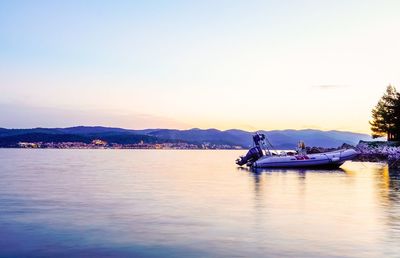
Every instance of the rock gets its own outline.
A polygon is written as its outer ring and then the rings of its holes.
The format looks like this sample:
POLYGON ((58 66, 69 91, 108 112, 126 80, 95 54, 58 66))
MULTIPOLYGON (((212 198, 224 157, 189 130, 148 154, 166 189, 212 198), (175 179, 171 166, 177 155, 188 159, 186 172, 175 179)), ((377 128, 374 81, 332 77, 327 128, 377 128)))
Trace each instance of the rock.
POLYGON ((341 147, 338 148, 341 149, 353 149, 356 147, 349 144, 345 143, 344 142, 341 146, 341 147))
POLYGON ((379 162, 380 161, 387 161, 390 167, 396 167, 400 166, 400 148, 391 142, 368 142, 360 141, 358 145, 356 146, 357 150, 361 153, 358 158, 358 160, 363 161, 379 162))

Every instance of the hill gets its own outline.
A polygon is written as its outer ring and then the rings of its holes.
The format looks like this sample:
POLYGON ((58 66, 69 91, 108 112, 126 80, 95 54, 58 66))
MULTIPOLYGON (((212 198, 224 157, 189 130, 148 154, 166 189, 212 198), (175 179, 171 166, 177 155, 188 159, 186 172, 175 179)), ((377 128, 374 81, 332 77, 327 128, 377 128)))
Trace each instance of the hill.
MULTIPOLYGON (((148 143, 165 143, 182 142, 200 145, 205 144, 239 146, 247 148, 252 144, 252 132, 234 129, 222 131, 215 129, 200 129, 196 128, 187 130, 165 129, 156 129, 134 130, 119 128, 105 127, 97 126, 93 127, 83 126, 59 128, 8 129, 0 127, 0 146, 5 147, 11 147, 15 146, 20 142, 71 142, 75 141, 88 143, 95 139, 100 139, 110 143, 127 144, 133 144, 141 142, 148 143)), ((280 149, 291 149, 295 148, 298 141, 303 140, 308 146, 329 147, 338 147, 344 143, 355 145, 361 140, 366 141, 371 141, 372 139, 369 135, 358 133, 339 131, 324 131, 318 130, 306 129, 304 130, 283 130, 261 131, 266 134, 268 138, 274 147, 280 149)))

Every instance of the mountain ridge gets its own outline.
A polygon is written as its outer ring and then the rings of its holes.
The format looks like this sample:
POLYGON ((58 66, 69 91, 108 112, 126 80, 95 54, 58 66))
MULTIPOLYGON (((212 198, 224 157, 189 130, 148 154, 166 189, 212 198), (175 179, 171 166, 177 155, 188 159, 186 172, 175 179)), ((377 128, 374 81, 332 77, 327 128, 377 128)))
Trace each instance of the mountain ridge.
MULTIPOLYGON (((190 129, 166 129, 160 128, 150 129, 128 129, 116 127, 96 126, 73 126, 75 127, 57 128, 45 128, 41 127, 26 129, 12 128, 14 129, 0 128, 0 146, 15 146, 21 141, 27 141, 54 142, 70 141, 76 139, 85 142, 89 142, 95 139, 101 139, 111 143, 126 144, 133 144, 141 142, 150 143, 185 142, 199 145, 206 144, 240 146, 247 149, 252 143, 252 135, 254 132, 237 129, 233 129, 221 130, 213 128, 205 129, 194 128, 190 129)), ((332 130, 326 131, 314 129, 282 129, 280 130, 259 130, 258 132, 265 133, 272 145, 277 148, 295 148, 299 140, 303 140, 308 146, 329 147, 338 147, 344 143, 355 145, 361 140, 366 141, 372 140, 371 136, 365 134, 346 131, 332 130)))

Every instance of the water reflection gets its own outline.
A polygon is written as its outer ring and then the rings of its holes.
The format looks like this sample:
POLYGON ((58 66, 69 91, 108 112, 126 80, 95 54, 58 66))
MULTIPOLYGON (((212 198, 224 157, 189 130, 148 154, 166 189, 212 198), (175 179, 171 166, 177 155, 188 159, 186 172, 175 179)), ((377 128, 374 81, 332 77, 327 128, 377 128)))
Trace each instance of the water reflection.
POLYGON ((350 169, 334 168, 336 169, 309 169, 301 168, 297 169, 289 168, 291 169, 283 168, 278 169, 274 168, 258 168, 238 167, 237 170, 243 172, 247 172, 250 177, 254 179, 254 188, 255 196, 259 199, 261 195, 261 192, 263 188, 262 183, 263 180, 268 180, 268 177, 278 174, 295 174, 298 183, 299 193, 303 194, 305 190, 307 182, 306 183, 307 175, 314 173, 322 174, 324 173, 343 174, 347 175, 352 173, 350 169), (262 178, 265 177, 265 179, 262 178))
MULTIPOLYGON (((400 169, 396 169, 390 168, 387 174, 386 180, 388 180, 387 208, 386 213, 387 225, 388 231, 386 241, 391 243, 395 245, 400 242, 400 169)), ((394 252, 389 250, 385 253, 388 255, 399 255, 394 252)))
POLYGON ((398 192, 400 191, 400 169, 390 168, 388 170, 389 174, 389 178, 390 182, 389 185, 392 190, 398 192))
MULTIPOLYGON (((296 216, 288 216, 294 220, 301 218, 308 224, 309 219, 320 220, 336 224, 347 225, 334 233, 336 237, 348 238, 352 235, 361 235, 365 237, 357 240, 369 245, 376 243, 383 243, 382 250, 366 250, 365 255, 371 255, 374 251, 376 255, 383 254, 389 256, 397 256, 393 249, 400 239, 400 169, 389 169, 387 165, 378 163, 347 163, 342 168, 330 170, 290 169, 267 169, 247 170, 249 177, 253 179, 256 208, 263 207, 260 201, 277 211, 273 217, 280 216, 290 212, 291 208, 295 207, 296 216), (310 211, 319 215, 314 217, 310 216, 310 211), (276 192, 276 188, 285 190, 279 192, 279 197, 276 192)), ((320 230, 311 230, 316 235, 333 233, 320 230)), ((298 223, 288 222, 293 227, 299 227, 298 223)), ((339 243, 344 248, 348 248, 346 243, 339 243)), ((313 235, 308 235, 306 239, 313 239, 313 235)), ((323 222, 320 227, 326 227, 323 222)), ((315 221, 311 224, 319 224, 315 221)))
POLYGON ((67 150, 54 151, 0 150, 0 256, 21 257, 36 251, 37 256, 94 257, 102 256, 151 257, 387 257, 396 257, 400 251, 399 241, 400 221, 399 171, 389 170, 384 164, 349 162, 335 170, 282 169, 264 170, 237 169, 233 162, 239 153, 232 151, 173 151, 67 150))
MULTIPOLYGON (((241 171, 246 172, 253 182, 254 186, 254 207, 256 215, 268 216, 269 221, 273 220, 273 224, 280 224, 280 230, 291 233, 299 242, 320 241, 319 236, 324 235, 333 239, 338 249, 351 249, 349 243, 354 246, 369 245, 376 243, 382 243, 382 248, 364 248, 364 256, 384 255, 389 256, 396 256, 394 245, 400 240, 400 170, 390 169, 384 164, 347 163, 342 168, 325 170, 317 169, 238 169, 241 171), (275 220, 279 217, 286 217, 286 226, 275 220), (337 225, 336 231, 331 227, 329 231, 323 230, 328 225, 337 225), (320 225, 321 229, 304 227, 306 225, 312 226, 320 225), (345 223, 345 228, 341 227, 345 223), (358 244, 353 242, 358 240, 358 244), (299 219, 302 223, 298 224, 299 219)), ((357 257, 357 253, 348 253, 348 255, 357 257)), ((258 222, 263 220, 256 216, 258 222)), ((274 232, 278 237, 280 232, 274 232)))

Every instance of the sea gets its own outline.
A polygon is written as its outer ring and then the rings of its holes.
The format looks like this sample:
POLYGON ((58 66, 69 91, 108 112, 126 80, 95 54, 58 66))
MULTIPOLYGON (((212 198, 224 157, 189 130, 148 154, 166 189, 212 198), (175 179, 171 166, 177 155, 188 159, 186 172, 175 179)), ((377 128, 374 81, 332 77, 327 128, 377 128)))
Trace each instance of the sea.
POLYGON ((340 168, 333 170, 277 169, 253 170, 237 167, 234 160, 246 151, 220 150, 170 150, 58 149, 0 149, 0 257, 400 257, 400 171, 389 169, 385 163, 347 162, 340 168))

